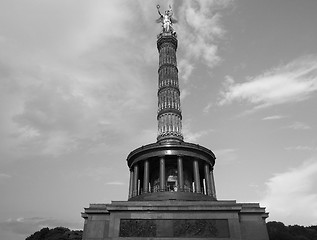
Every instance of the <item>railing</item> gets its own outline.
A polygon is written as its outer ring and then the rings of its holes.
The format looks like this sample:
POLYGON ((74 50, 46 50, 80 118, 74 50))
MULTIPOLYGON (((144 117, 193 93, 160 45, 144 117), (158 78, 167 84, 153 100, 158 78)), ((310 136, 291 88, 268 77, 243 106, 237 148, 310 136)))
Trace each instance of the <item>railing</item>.
POLYGON ((183 189, 176 187, 172 188, 171 186, 167 186, 163 189, 160 188, 158 184, 157 186, 156 186, 149 188, 149 191, 144 191, 143 188, 140 188, 137 193, 133 193, 128 197, 129 199, 140 195, 145 194, 161 192, 181 192, 194 193, 198 194, 207 195, 202 186, 201 191, 202 192, 198 192, 189 187, 185 186, 184 187, 183 189))
MULTIPOLYGON (((198 193, 198 192, 193 190, 192 188, 185 186, 182 188, 180 188, 176 186, 172 187, 173 186, 167 186, 163 189, 162 190, 159 186, 155 186, 151 188, 150 188, 148 192, 144 191, 141 187, 140 192, 141 194, 146 193, 164 192, 185 192, 198 193)), ((200 194, 204 194, 204 190, 202 187, 200 194)), ((140 195, 139 193, 138 195, 140 195)))

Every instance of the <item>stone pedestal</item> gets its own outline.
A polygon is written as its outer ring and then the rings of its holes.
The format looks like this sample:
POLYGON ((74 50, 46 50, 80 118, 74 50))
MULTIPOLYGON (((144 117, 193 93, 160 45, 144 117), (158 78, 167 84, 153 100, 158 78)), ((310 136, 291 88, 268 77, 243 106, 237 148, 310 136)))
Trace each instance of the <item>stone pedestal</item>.
POLYGON ((268 236, 265 221, 268 215, 257 203, 237 203, 234 201, 179 201, 171 200, 169 201, 116 201, 109 204, 91 204, 89 208, 85 208, 85 212, 81 215, 85 219, 83 240, 130 239, 141 239, 145 240, 154 239, 160 239, 164 240, 175 239, 193 239, 252 240, 269 240, 268 236))

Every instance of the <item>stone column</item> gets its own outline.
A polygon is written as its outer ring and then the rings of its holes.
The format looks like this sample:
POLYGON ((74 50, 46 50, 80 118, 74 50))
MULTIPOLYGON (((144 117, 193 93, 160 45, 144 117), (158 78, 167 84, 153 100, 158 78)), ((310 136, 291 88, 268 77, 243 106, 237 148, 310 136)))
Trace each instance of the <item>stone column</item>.
POLYGON ((127 198, 131 198, 133 195, 133 178, 134 180, 133 175, 133 171, 134 170, 130 169, 130 174, 129 189, 129 197, 127 198))
POLYGON ((215 184, 213 172, 213 166, 210 171, 211 186, 212 197, 213 196, 216 200, 216 193, 215 184))
POLYGON ((158 85, 159 86, 158 93, 158 111, 157 115, 158 125, 158 135, 157 140, 159 141, 171 138, 183 141, 183 139, 181 128, 181 121, 182 117, 180 105, 176 106, 175 102, 180 103, 180 95, 177 64, 176 53, 178 41, 176 36, 170 33, 164 33, 164 35, 160 34, 157 41, 157 46, 159 53, 158 85))
POLYGON ((193 169, 194 175, 195 189, 197 193, 201 193, 201 186, 200 181, 199 166, 198 161, 196 158, 193 162, 193 169))
POLYGON ((206 163, 205 162, 204 167, 205 182, 206 188, 206 194, 210 196, 211 194, 212 196, 211 186, 210 171, 209 165, 210 164, 206 163))
POLYGON ((160 157, 160 191, 165 191, 165 161, 164 157, 160 157))
POLYGON ((150 161, 146 160, 144 162, 144 171, 143 186, 143 191, 144 193, 148 193, 149 191, 149 162, 150 161))
POLYGON ((138 195, 138 176, 139 168, 137 164, 135 164, 134 167, 134 172, 133 176, 134 174, 133 185, 133 197, 138 195))
POLYGON ((184 191, 184 181, 183 164, 183 160, 181 156, 178 156, 177 160, 178 174, 178 191, 184 191))

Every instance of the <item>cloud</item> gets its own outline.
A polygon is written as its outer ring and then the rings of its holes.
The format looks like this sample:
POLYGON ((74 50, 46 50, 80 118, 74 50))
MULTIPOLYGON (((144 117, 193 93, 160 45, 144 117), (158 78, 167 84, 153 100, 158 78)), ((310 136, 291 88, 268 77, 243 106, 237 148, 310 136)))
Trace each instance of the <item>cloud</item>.
POLYGON ((201 138, 204 136, 208 135, 209 133, 215 131, 212 129, 208 129, 200 131, 195 131, 194 133, 191 129, 191 124, 190 120, 187 120, 183 125, 183 133, 185 140, 185 141, 190 142, 196 142, 201 138))
POLYGON ((193 63, 190 62, 189 59, 181 59, 179 62, 178 66, 179 72, 181 75, 181 79, 184 80, 185 85, 189 80, 189 76, 190 77, 194 69, 194 67, 193 63))
POLYGON ((272 115, 274 116, 269 116, 262 119, 263 120, 265 121, 270 120, 278 120, 284 118, 285 118, 285 116, 277 115, 272 115))
POLYGON ((181 48, 186 49, 181 57, 179 66, 180 70, 181 78, 187 82, 198 61, 201 61, 211 68, 220 63, 221 59, 218 53, 218 40, 223 38, 225 34, 225 30, 221 24, 221 17, 222 19, 221 11, 228 7, 233 2, 229 0, 219 1, 212 1, 206 0, 200 1, 194 0, 187 0, 182 1, 177 11, 178 15, 179 24, 175 26, 177 32, 182 40, 180 43, 181 48))
POLYGON ((3 180, 3 182, 8 179, 12 178, 12 176, 8 174, 4 173, 0 173, 0 184, 3 180))
POLYGON ((185 128, 183 129, 183 133, 185 137, 185 141, 190 142, 196 142, 202 137, 208 134, 211 131, 206 130, 202 131, 191 132, 189 129, 185 128))
MULTIPOLYGON (((149 99, 148 83, 149 73, 144 70, 145 66, 154 66, 156 62, 151 55, 157 57, 155 46, 155 24, 143 20, 147 16, 136 11, 140 4, 128 1, 71 1, 64 2, 58 1, 37 3, 30 1, 2 1, 0 9, 0 37, 0 85, 0 110, 7 113, 0 116, 0 137, 7 140, 0 147, 2 154, 1 159, 14 159, 23 157, 29 154, 57 158, 66 154, 85 149, 89 151, 102 143, 106 145, 115 144, 115 140, 124 135, 134 134, 132 125, 137 123, 137 111, 142 112, 150 107, 151 102, 142 99, 149 99), (152 31, 146 32, 139 28, 142 21, 145 27, 152 25, 152 31), (123 122, 130 118, 130 126, 123 122), (152 34, 154 39, 149 39, 148 34, 152 34)), ((152 18, 156 10, 154 4, 152 18)))
POLYGON ((127 184, 123 182, 113 181, 112 182, 108 182, 105 184, 110 185, 116 185, 119 186, 117 185, 123 186, 121 185, 125 185, 127 184))
POLYGON ((191 95, 190 90, 186 89, 182 89, 181 91, 180 98, 181 101, 185 101, 183 100, 190 95, 190 93, 191 95))
POLYGON ((79 178, 90 179, 94 181, 104 181, 107 177, 113 171, 113 167, 108 167, 110 166, 105 167, 101 167, 100 166, 96 167, 88 167, 83 170, 78 171, 74 170, 66 174, 73 176, 71 177, 74 178, 79 178))
POLYGON ((269 220, 275 220, 284 222, 285 224, 289 224, 312 225, 317 224, 317 193, 316 189, 317 175, 317 163, 316 159, 310 159, 312 160, 306 161, 296 168, 289 169, 285 172, 276 174, 266 182, 266 191, 265 196, 261 202, 271 214, 269 220))
POLYGON ((307 146, 297 145, 299 146, 286 147, 285 150, 291 150, 306 151, 316 151, 317 149, 317 147, 307 146))
POLYGON ((11 178, 11 175, 4 173, 0 173, 0 178, 11 178))
POLYGON ((246 82, 238 83, 235 82, 232 77, 228 76, 227 77, 224 83, 225 90, 221 94, 219 105, 229 104, 235 102, 246 102, 254 105, 254 110, 280 104, 292 103, 306 100, 314 94, 317 90, 317 56, 307 56, 295 60, 286 65, 267 71, 263 74, 255 77, 249 78, 246 82))
POLYGON ((214 130, 208 130, 198 131, 194 132, 194 133, 189 131, 189 130, 185 128, 183 131, 185 138, 184 136, 185 140, 185 141, 190 142, 196 142, 202 137, 209 134, 209 133, 213 131, 214 130))
MULTIPOLYGON (((118 37, 125 36, 124 26, 131 18, 131 13, 127 8, 126 1, 107 1, 107 3, 97 0, 92 3, 82 0, 36 2, 34 1, 11 1, 5 0, 1 2, 1 33, 3 46, 8 47, 3 49, 7 54, 7 50, 11 51, 17 51, 21 50, 25 54, 32 52, 35 57, 44 57, 48 54, 52 57, 68 57, 73 54, 78 55, 101 43, 104 38, 108 36, 118 37), (110 29, 111 27, 112 31, 100 31, 103 29, 110 29)), ((17 57, 23 57, 23 53, 22 55, 17 57)))
POLYGON ((214 106, 214 103, 209 103, 204 107, 203 111, 204 113, 208 113, 210 110, 210 108, 214 106))
POLYGON ((284 127, 287 128, 295 130, 306 130, 311 129, 311 127, 305 123, 301 122, 295 122, 287 126, 284 127))
POLYGON ((227 148, 223 149, 217 149, 213 152, 215 153, 217 158, 220 161, 217 161, 217 164, 223 165, 225 164, 229 164, 237 160, 237 149, 231 148, 227 148))

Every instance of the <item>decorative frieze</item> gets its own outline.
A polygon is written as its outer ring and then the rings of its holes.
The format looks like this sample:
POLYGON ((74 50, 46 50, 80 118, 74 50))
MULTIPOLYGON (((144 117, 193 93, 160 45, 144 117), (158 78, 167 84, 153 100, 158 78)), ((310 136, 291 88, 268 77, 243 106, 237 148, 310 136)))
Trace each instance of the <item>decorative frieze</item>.
POLYGON ((185 238, 229 238, 230 236, 228 221, 227 219, 121 219, 120 224, 119 237, 136 237, 143 238, 156 237, 185 238))

